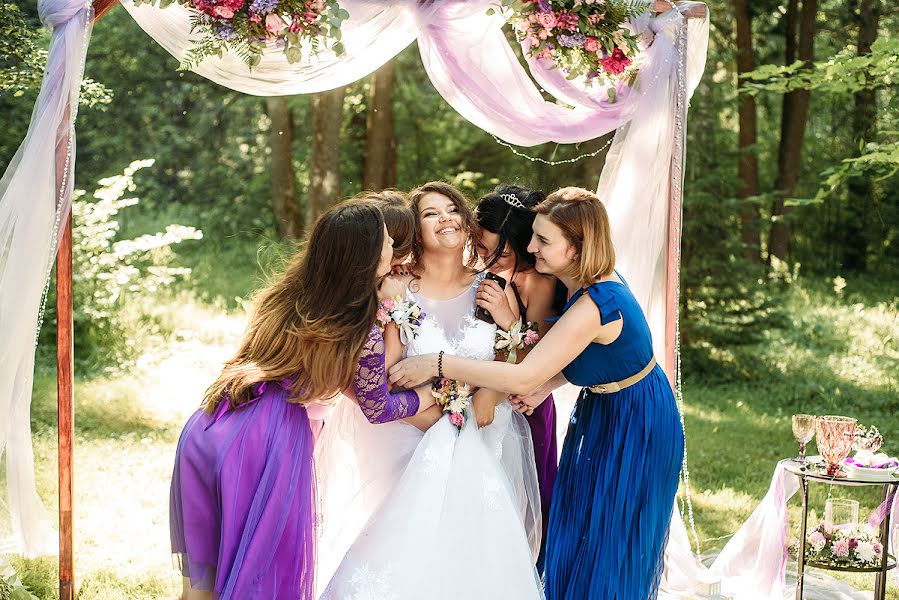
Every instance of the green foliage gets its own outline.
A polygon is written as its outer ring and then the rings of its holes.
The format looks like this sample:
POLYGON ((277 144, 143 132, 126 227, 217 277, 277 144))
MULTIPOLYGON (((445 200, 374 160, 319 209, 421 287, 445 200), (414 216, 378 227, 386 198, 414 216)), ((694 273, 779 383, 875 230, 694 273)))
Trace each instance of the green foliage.
POLYGON ((899 39, 881 38, 876 40, 872 46, 870 54, 859 56, 855 47, 850 45, 826 60, 817 62, 809 69, 800 61, 784 66, 766 64, 744 75, 747 80, 741 91, 753 95, 766 91, 781 94, 800 89, 820 91, 824 93, 849 94, 865 89, 874 89, 899 85, 899 39))
POLYGON ((0 577, 0 600, 39 600, 31 592, 28 587, 24 586, 14 574, 6 578, 0 577))
POLYGON ((139 203, 136 197, 123 198, 126 193, 135 191, 133 176, 138 170, 153 165, 153 160, 132 162, 122 175, 99 180, 100 187, 93 194, 93 200, 82 200, 83 192, 77 191, 73 206, 73 282, 74 328, 78 360, 85 365, 119 368, 130 365, 139 354, 147 337, 133 335, 138 328, 149 329, 152 324, 141 312, 177 280, 191 274, 189 268, 171 266, 176 259, 172 246, 188 239, 202 239, 202 233, 193 227, 169 224, 163 232, 123 240, 119 234, 120 224, 116 219, 121 210, 139 203))

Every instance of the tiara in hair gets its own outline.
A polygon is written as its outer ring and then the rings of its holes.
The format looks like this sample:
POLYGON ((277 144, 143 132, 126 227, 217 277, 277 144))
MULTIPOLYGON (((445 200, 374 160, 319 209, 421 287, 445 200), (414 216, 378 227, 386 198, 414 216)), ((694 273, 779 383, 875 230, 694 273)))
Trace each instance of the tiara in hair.
POLYGON ((508 193, 504 193, 499 195, 506 203, 513 207, 525 210, 530 210, 525 206, 524 206, 516 196, 508 193))

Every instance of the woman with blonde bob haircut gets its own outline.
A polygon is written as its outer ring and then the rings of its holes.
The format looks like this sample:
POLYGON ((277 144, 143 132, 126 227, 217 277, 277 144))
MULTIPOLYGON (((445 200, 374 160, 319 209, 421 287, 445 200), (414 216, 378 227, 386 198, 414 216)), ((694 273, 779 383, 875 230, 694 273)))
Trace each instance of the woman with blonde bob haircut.
POLYGON ((536 271, 557 276, 569 290, 569 300, 556 324, 519 364, 473 361, 450 355, 426 355, 408 358, 391 369, 391 381, 406 386, 439 374, 474 385, 515 394, 520 410, 529 411, 566 380, 582 387, 564 443, 548 526, 545 571, 546 600, 600 599, 656 599, 663 566, 663 555, 684 447, 683 433, 670 383, 653 355, 651 335, 644 314, 624 279, 617 273, 607 214, 598 196, 582 188, 562 188, 535 207, 533 235, 528 251, 536 256, 536 271))
POLYGON ((349 200, 325 212, 316 223, 304 250, 291 260, 283 274, 257 294, 249 324, 236 353, 207 392, 203 404, 185 426, 178 443, 170 495, 170 527, 173 552, 179 556, 184 580, 182 599, 240 600, 252 598, 283 598, 314 600, 315 478, 313 463, 314 438, 308 410, 345 389, 358 403, 369 420, 380 423, 408 417, 433 403, 426 390, 390 394, 387 388, 381 332, 375 325, 380 289, 394 253, 380 210, 370 203, 349 200))

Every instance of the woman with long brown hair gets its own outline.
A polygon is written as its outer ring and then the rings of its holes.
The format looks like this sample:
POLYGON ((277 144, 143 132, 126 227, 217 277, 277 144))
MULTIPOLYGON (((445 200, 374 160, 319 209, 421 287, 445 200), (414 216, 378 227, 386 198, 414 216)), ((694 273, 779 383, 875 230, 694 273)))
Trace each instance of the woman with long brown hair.
POLYGON ((537 206, 529 252, 535 254, 537 271, 557 276, 568 288, 571 297, 554 326, 519 364, 487 363, 449 355, 415 356, 400 363, 391 371, 391 380, 404 386, 439 374, 514 394, 527 394, 549 381, 568 381, 582 387, 563 446, 548 528, 545 567, 546 600, 577 600, 589 598, 646 600, 656 598, 664 564, 663 555, 684 449, 683 432, 671 385, 655 359, 649 327, 640 306, 624 279, 615 271, 615 255, 606 208, 595 194, 582 188, 562 188, 537 206))
POLYGON ((289 263, 283 275, 258 293, 250 322, 237 351, 208 390, 202 406, 187 422, 178 444, 171 490, 170 522, 173 551, 181 559, 185 598, 213 597, 223 600, 258 598, 287 598, 314 600, 315 487, 312 454, 314 442, 307 409, 350 387, 369 419, 379 422, 408 417, 432 402, 425 390, 390 394, 387 390, 380 330, 375 325, 381 280, 389 272, 393 249, 379 209, 368 202, 352 201, 337 205, 317 220, 304 251, 289 263))

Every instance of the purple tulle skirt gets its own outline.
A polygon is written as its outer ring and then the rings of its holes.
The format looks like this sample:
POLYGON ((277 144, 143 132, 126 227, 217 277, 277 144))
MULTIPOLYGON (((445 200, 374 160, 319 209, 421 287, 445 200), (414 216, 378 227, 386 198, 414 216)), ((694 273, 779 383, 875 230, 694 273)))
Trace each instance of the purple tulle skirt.
POLYGON ((195 589, 213 592, 214 598, 222 600, 267 599, 314 600, 315 493, 313 463, 313 438, 306 410, 302 405, 287 402, 288 393, 276 382, 256 384, 254 400, 233 411, 224 399, 213 416, 198 410, 186 424, 178 444, 170 495, 170 527, 173 553, 180 557, 182 572, 195 589))

